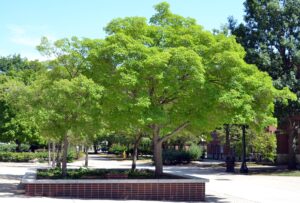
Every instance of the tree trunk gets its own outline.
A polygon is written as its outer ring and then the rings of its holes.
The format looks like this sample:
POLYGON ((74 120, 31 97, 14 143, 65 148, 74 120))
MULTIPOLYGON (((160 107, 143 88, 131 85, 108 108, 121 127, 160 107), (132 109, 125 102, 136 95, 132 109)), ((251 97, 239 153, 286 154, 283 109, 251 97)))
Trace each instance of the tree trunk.
POLYGON ((59 145, 57 145, 56 152, 56 167, 61 168, 61 156, 60 158, 61 152, 61 144, 59 145))
POLYGON ((136 163, 138 158, 138 147, 142 137, 142 133, 141 135, 140 133, 135 141, 133 148, 132 161, 132 165, 131 170, 134 171, 135 171, 136 167, 136 163))
POLYGON ((52 145, 52 168, 55 168, 55 163, 56 165, 55 158, 55 142, 53 142, 52 145))
POLYGON ((85 146, 85 167, 88 167, 88 148, 89 147, 85 146))
POLYGON ((242 125, 242 164, 240 170, 241 173, 248 173, 248 170, 246 162, 246 126, 244 125, 242 125))
POLYGON ((97 144, 95 142, 93 146, 94 150, 94 154, 98 154, 97 144))
POLYGON ((17 146, 16 147, 16 152, 20 152, 21 150, 21 143, 17 138, 15 142, 17 146))
POLYGON ((51 143, 52 142, 48 141, 48 166, 52 165, 51 164, 51 143))
POLYGON ((292 129, 291 130, 289 133, 288 143, 289 151, 289 152, 288 169, 291 170, 295 170, 297 168, 296 165, 296 161, 295 144, 295 131, 296 130, 292 129))
POLYGON ((67 161, 68 149, 69 141, 68 143, 68 138, 67 133, 64 137, 63 148, 62 164, 62 177, 66 177, 67 173, 67 161))
POLYGON ((162 142, 159 136, 160 130, 157 126, 154 126, 153 133, 153 137, 154 153, 155 177, 160 177, 163 173, 163 168, 162 151, 162 142))
POLYGON ((230 128, 229 124, 225 124, 225 126, 224 124, 226 137, 225 144, 226 160, 226 172, 235 172, 234 169, 235 161, 233 155, 231 151, 230 142, 230 128))

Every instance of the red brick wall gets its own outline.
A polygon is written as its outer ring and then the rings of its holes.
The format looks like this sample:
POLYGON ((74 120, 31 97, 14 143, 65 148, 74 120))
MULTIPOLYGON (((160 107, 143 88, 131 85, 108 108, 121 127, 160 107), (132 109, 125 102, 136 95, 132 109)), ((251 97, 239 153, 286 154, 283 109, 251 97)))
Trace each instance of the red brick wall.
POLYGON ((204 201, 205 197, 205 183, 87 183, 65 184, 60 184, 56 183, 54 184, 25 184, 26 195, 33 196, 63 197, 68 197, 90 199, 90 198, 97 199, 120 199, 143 200, 156 200, 191 201, 204 201))

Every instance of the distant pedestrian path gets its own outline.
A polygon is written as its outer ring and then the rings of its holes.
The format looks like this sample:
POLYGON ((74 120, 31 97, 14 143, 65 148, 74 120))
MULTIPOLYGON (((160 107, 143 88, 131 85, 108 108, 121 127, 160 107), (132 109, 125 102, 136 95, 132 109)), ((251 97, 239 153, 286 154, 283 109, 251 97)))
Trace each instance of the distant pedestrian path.
MULTIPOLYGON (((207 185, 207 198, 206 202, 216 203, 230 203, 234 202, 239 203, 280 203, 284 202, 291 203, 299 203, 300 195, 300 177, 296 177, 256 175, 244 175, 225 173, 224 168, 217 163, 200 162, 198 163, 192 163, 191 165, 171 166, 165 166, 163 171, 175 174, 182 174, 205 178, 209 179, 210 181, 207 185), (210 163, 214 166, 209 166, 210 163)), ((19 194, 22 191, 19 186, 20 180, 26 171, 39 167, 46 167, 47 163, 14 163, 0 162, 0 202, 8 202, 7 198, 11 200, 31 203, 43 201, 43 203, 50 202, 68 202, 73 203, 86 202, 90 203, 95 202, 114 202, 116 201, 100 200, 96 200, 64 199, 44 198, 46 197, 29 198, 19 194)), ((90 155, 89 162, 90 168, 131 168, 131 160, 122 160, 114 158, 97 155, 90 155)), ((138 162, 138 168, 148 168, 153 169, 153 167, 150 160, 142 160, 138 162)), ((69 163, 70 168, 84 167, 84 160, 69 163)), ((151 203, 147 201, 127 201, 130 202, 140 202, 151 203)))

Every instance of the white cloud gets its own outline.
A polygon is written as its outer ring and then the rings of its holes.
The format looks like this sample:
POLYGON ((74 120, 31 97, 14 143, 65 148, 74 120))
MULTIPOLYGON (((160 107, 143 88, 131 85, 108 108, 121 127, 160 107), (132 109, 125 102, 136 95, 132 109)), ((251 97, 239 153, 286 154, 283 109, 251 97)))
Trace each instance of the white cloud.
POLYGON ((7 28, 9 32, 9 41, 11 45, 8 49, 9 50, 0 50, 0 55, 7 55, 8 51, 14 53, 22 54, 21 55, 22 57, 26 57, 30 60, 38 60, 43 61, 51 59, 52 58, 45 57, 40 54, 36 49, 36 47, 40 42, 42 36, 46 36, 49 40, 54 41, 57 39, 49 32, 49 27, 45 26, 20 25, 8 25, 7 28))
POLYGON ((48 33, 48 27, 46 26, 32 26, 24 25, 26 26, 14 25, 9 25, 8 28, 10 32, 10 41, 15 44, 24 46, 33 47, 35 48, 40 42, 41 37, 44 36, 45 36, 52 40, 56 38, 52 35, 48 33))

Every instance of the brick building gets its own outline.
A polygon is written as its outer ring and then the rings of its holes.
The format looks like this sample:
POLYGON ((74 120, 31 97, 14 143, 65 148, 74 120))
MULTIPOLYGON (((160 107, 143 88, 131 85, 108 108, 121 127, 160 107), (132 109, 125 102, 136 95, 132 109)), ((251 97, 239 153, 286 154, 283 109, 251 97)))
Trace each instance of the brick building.
POLYGON ((286 164, 288 163, 289 145, 289 134, 291 133, 291 129, 295 129, 296 128, 291 126, 295 125, 293 126, 298 126, 298 130, 293 130, 293 133, 295 133, 295 138, 293 141, 295 145, 296 151, 296 160, 299 165, 300 161, 300 145, 298 144, 300 139, 300 115, 296 116, 294 116, 280 123, 278 130, 276 131, 277 143, 277 163, 280 164, 286 164))

